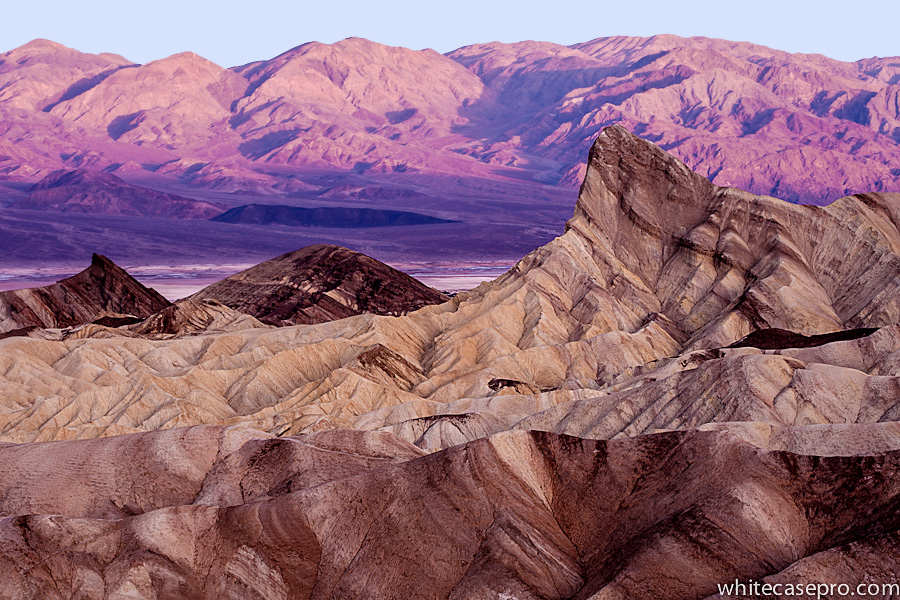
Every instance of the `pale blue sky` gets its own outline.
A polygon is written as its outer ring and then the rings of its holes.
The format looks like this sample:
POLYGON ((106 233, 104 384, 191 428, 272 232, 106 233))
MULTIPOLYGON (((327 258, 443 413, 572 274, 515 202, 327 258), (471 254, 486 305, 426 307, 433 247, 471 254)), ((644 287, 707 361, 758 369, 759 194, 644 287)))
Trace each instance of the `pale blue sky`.
POLYGON ((162 0, 131 2, 121 0, 43 1, 6 0, 0 24, 0 51, 11 49, 40 36, 86 52, 115 52, 137 62, 146 62, 189 49, 225 67, 270 58, 294 46, 313 40, 329 43, 355 35, 379 42, 418 49, 429 47, 442 52, 478 42, 534 39, 569 44, 609 35, 652 35, 658 33, 707 36, 757 43, 792 52, 821 53, 841 60, 900 55, 900 1, 880 2, 873 0, 801 2, 787 0, 651 1, 494 0, 384 1, 330 0, 289 2, 268 0, 218 1, 162 0))

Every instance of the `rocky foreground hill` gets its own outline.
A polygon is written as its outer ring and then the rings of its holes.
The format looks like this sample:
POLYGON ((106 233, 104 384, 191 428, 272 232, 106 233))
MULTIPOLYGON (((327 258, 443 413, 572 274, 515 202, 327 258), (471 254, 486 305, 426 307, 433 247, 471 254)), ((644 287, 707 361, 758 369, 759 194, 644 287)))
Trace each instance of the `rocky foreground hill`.
POLYGON ((896 583, 900 513, 900 195, 875 193, 843 198, 826 207, 802 206, 715 185, 657 147, 616 126, 605 129, 592 148, 576 210, 563 235, 522 259, 507 275, 445 302, 401 317, 362 315, 316 325, 243 329, 165 340, 110 336, 57 341, 20 338, 0 339, 0 486, 0 575, 7 597, 306 598, 709 598, 735 579, 774 582, 896 583))

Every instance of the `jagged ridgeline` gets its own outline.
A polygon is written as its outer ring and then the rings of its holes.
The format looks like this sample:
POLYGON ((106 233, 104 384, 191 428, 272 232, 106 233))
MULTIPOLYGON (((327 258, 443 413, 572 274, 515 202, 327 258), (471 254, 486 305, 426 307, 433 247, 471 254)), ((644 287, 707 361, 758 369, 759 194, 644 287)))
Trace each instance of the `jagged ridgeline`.
POLYGON ((218 331, 162 340, 110 336, 60 341, 14 338, 0 341, 0 435, 9 443, 0 450, 0 530, 0 575, 13 597, 70 596, 81 590, 177 597, 352 598, 715 598, 720 585, 740 580, 890 583, 900 564, 900 378, 900 195, 874 193, 843 198, 826 207, 801 206, 714 185, 654 145, 616 126, 605 129, 593 145, 575 213, 561 236, 527 256, 505 275, 451 299, 401 316, 363 314, 319 324, 218 331))
POLYGON ((168 306, 169 302, 157 292, 139 283, 126 272, 104 256, 94 254, 89 268, 74 276, 62 280, 55 284, 45 287, 0 292, 0 334, 23 328, 58 328, 74 326, 93 321, 106 312, 146 317, 168 306))
POLYGON ((63 338, 134 336, 171 337, 211 331, 223 331, 326 322, 359 314, 401 315, 425 306, 447 301, 446 295, 375 259, 339 246, 313 245, 272 259, 220 281, 174 304, 140 283, 106 257, 94 254, 91 266, 83 272, 46 287, 0 292, 0 337, 28 336, 46 339, 63 338))

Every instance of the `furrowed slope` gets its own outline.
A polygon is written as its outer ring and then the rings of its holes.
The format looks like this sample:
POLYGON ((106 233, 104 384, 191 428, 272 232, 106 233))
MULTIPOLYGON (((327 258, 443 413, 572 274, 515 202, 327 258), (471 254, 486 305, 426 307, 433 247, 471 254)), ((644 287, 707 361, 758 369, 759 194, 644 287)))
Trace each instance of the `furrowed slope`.
POLYGON ((757 448, 726 432, 679 432, 604 442, 537 432, 502 434, 429 455, 386 433, 330 432, 276 439, 244 428, 200 427, 95 440, 0 447, 6 492, 0 507, 0 574, 10 597, 57 597, 104 592, 163 598, 263 597, 268 598, 435 598, 507 597, 543 599, 636 597, 686 599, 714 594, 722 582, 817 573, 815 565, 853 554, 867 569, 844 568, 841 573, 848 584, 866 581, 865 572, 893 570, 899 517, 894 500, 900 481, 897 450, 873 456, 816 457, 757 448), (123 470, 122 453, 129 455, 129 468, 123 470))
POLYGON ((364 313, 403 315, 426 305, 441 303, 447 299, 445 295, 428 287, 409 276, 365 255, 338 246, 314 245, 275 258, 218 282, 193 295, 196 300, 212 299, 273 325, 321 323, 364 313))
MULTIPOLYGON (((593 437, 609 437, 718 422, 754 420, 774 426, 892 421, 897 401, 898 297, 899 268, 896 195, 876 194, 845 198, 825 208, 795 205, 711 184, 665 152, 619 127, 611 127, 595 142, 576 212, 563 235, 529 255, 505 276, 440 305, 423 308, 404 317, 362 315, 309 327, 238 331, 166 341, 133 339, 3 340, 0 355, 5 362, 3 435, 12 440, 88 437, 200 423, 245 423, 280 435, 330 428, 389 429, 426 448, 444 447, 515 427, 535 427, 593 437), (775 327, 809 336, 867 327, 869 333, 806 349, 726 348, 751 332, 775 327), (59 412, 70 415, 63 424, 49 418, 59 412)), ((275 306, 268 292, 260 295, 259 307, 275 306)), ((244 283, 232 290, 234 298, 247 297, 244 283)))

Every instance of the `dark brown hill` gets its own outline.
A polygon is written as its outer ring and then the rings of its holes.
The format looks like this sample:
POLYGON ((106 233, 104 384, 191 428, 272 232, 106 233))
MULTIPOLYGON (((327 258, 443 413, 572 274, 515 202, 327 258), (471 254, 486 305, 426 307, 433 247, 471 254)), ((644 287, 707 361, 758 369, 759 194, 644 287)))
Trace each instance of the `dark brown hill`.
POLYGON ((75 275, 50 286, 0 292, 0 333, 31 326, 46 328, 69 327, 93 321, 103 312, 109 312, 146 317, 170 305, 168 301, 156 291, 143 285, 106 257, 94 253, 90 267, 75 275))
POLYGON ((282 325, 321 323, 364 313, 387 315, 401 315, 427 305, 442 303, 448 299, 444 294, 425 285, 411 277, 370 257, 343 247, 328 245, 313 245, 281 256, 236 274, 208 287, 191 297, 196 300, 212 299, 269 324, 282 325))

